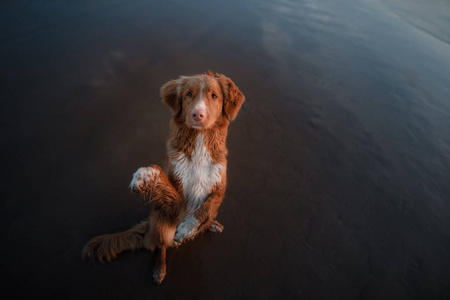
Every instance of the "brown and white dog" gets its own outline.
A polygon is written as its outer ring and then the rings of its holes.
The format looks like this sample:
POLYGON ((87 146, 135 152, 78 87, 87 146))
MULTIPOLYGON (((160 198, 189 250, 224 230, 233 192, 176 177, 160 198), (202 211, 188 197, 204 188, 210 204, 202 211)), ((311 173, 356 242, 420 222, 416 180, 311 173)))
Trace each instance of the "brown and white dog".
POLYGON ((157 252, 157 256, 153 276, 154 281, 159 285, 166 275, 166 248, 173 246, 177 246, 184 241, 194 238, 198 233, 208 230, 221 233, 224 227, 215 219, 225 194, 226 185, 227 155, 226 140, 229 122, 234 120, 245 98, 233 81, 223 75, 209 73, 192 76, 183 76, 176 80, 172 80, 161 86, 162 101, 172 109, 172 117, 170 123, 170 132, 167 143, 167 154, 165 170, 156 165, 139 168, 133 176, 130 186, 132 191, 149 197, 153 204, 149 218, 126 231, 113 234, 100 235, 89 241, 83 250, 83 257, 97 257, 100 261, 113 259, 122 251, 143 248, 157 252))

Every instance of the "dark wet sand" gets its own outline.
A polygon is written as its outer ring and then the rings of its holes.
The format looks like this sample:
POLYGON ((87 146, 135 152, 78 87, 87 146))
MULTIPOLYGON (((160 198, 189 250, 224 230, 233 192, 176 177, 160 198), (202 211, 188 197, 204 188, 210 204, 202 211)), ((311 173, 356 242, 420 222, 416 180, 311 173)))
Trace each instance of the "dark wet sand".
POLYGON ((419 0, 375 1, 208 1, 202 4, 194 2, 88 1, 61 3, 54 1, 11 2, 0 5, 2 161, 1 242, 2 299, 38 296, 59 299, 450 299, 450 42, 449 3, 437 0, 421 5, 419 0), (111 264, 81 261, 80 251, 87 240, 96 235, 127 229, 148 215, 150 207, 127 189, 132 174, 138 167, 163 161, 170 114, 158 97, 160 85, 172 78, 210 70, 226 74, 235 81, 248 98, 229 134, 229 188, 218 218, 226 227, 222 235, 205 234, 177 249, 168 251, 168 277, 160 288, 151 282, 154 255, 145 251, 124 254, 111 264))

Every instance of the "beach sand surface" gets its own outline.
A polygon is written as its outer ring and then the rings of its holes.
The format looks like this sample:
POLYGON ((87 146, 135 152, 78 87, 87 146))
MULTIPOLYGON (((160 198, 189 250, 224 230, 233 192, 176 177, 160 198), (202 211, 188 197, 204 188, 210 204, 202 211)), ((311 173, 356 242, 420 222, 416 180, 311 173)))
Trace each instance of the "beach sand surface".
POLYGON ((450 299, 450 3, 442 0, 429 1, 425 7, 419 0, 353 0, 295 1, 6 1, 0 5, 0 86, 2 153, 2 195, 0 208, 2 299, 23 299, 31 297, 59 299, 450 299), (127 189, 133 173, 141 166, 163 163, 170 113, 159 97, 159 87, 169 80, 210 70, 225 74, 237 84, 247 99, 235 122, 229 127, 228 190, 217 219, 226 227, 222 235, 207 233, 167 253, 168 273, 161 287, 152 283, 153 254, 144 250, 122 253, 114 262, 80 261, 83 245, 95 235, 126 230, 148 216, 151 206, 127 189))

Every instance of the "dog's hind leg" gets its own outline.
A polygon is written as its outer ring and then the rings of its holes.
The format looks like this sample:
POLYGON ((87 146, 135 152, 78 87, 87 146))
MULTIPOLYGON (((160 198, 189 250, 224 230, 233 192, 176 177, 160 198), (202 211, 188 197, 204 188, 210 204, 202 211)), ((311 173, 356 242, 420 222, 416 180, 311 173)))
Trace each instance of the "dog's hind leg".
POLYGON ((158 247, 156 255, 156 260, 155 265, 153 271, 153 279, 156 284, 160 285, 164 279, 166 274, 166 248, 167 247, 163 246, 162 247, 158 247))
POLYGON ((153 212, 150 216, 150 223, 152 223, 150 229, 152 233, 150 239, 157 243, 152 242, 153 246, 152 247, 156 248, 156 259, 155 264, 153 270, 153 279, 156 284, 161 284, 165 277, 166 273, 166 250, 168 247, 175 246, 173 239, 174 237, 176 227, 176 223, 171 223, 158 212, 153 212))

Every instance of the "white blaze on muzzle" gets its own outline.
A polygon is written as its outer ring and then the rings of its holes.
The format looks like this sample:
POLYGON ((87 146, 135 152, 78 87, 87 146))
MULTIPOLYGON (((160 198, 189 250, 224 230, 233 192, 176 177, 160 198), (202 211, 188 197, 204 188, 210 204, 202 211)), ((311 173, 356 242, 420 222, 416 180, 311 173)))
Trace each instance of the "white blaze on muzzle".
POLYGON ((196 104, 194 106, 194 110, 198 109, 199 110, 203 110, 206 114, 207 110, 206 104, 203 98, 203 96, 204 82, 202 81, 200 93, 200 98, 196 104))

